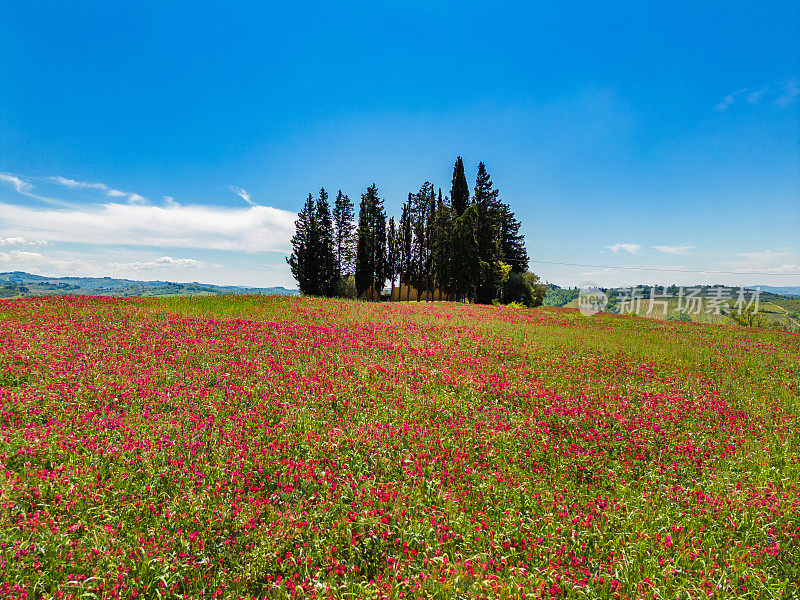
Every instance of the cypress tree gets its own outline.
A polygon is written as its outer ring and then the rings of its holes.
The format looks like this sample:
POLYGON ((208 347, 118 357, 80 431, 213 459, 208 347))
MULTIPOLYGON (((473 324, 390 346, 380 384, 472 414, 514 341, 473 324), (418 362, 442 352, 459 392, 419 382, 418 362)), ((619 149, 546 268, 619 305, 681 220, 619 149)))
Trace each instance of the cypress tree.
POLYGON ((338 278, 347 277, 353 274, 355 257, 356 237, 354 223, 354 207, 351 200, 339 190, 333 208, 334 242, 338 278))
POLYGON ((335 253, 334 232, 327 191, 321 187, 319 198, 316 203, 316 226, 317 233, 314 242, 314 267, 317 271, 318 287, 318 295, 335 296, 336 286, 339 278, 335 253))
POLYGON ((478 303, 491 303, 497 295, 499 282, 500 240, 500 213, 498 201, 499 190, 493 188, 493 184, 483 162, 479 162, 473 201, 476 211, 476 231, 481 267, 480 279, 476 296, 478 303))
POLYGON ((521 225, 507 204, 501 203, 499 207, 500 245, 501 260, 509 264, 513 273, 523 274, 528 268, 529 260, 524 241, 524 236, 518 232, 521 225))
POLYGON ((433 255, 435 231, 436 197, 433 185, 431 184, 429 190, 426 209, 425 220, 425 254, 424 277, 424 289, 427 297, 433 298, 434 286, 434 268, 433 255))
POLYGON ((310 279, 313 270, 310 263, 309 250, 309 243, 315 228, 314 223, 316 214, 314 201, 310 193, 295 223, 295 233, 291 240, 292 252, 286 260, 302 294, 311 294, 313 283, 310 279))
POLYGON ((455 162, 452 180, 452 184, 450 197, 453 211, 455 212, 456 218, 462 215, 466 209, 469 203, 469 187, 465 175, 463 162, 460 155, 455 162))
POLYGON ((367 298, 379 297, 386 279, 386 216, 383 206, 383 200, 378 197, 377 187, 373 183, 362 196, 359 211, 359 224, 355 274, 356 288, 359 295, 365 294, 367 298))
POLYGON ((404 284, 407 291, 406 300, 410 300, 410 294, 411 276, 413 256, 412 252, 413 248, 412 198, 412 194, 409 193, 408 200, 403 206, 401 215, 400 226, 400 281, 401 289, 404 284))
POLYGON ((430 211, 431 199, 434 193, 432 184, 427 180, 416 194, 410 195, 411 207, 413 240, 412 245, 412 266, 410 279, 417 292, 417 302, 421 299, 423 293, 427 290, 429 278, 430 262, 430 247, 428 238, 430 218, 430 211))
POLYGON ((452 277, 453 299, 459 300, 465 297, 472 301, 475 297, 479 281, 481 266, 477 236, 477 211, 475 205, 470 205, 461 217, 456 218, 452 231, 451 239, 452 257, 452 277))
POLYGON ((437 205, 431 237, 432 241, 432 257, 434 281, 433 287, 439 289, 441 294, 452 295, 451 283, 452 275, 452 247, 451 232, 453 225, 453 214, 451 208, 443 200, 440 192, 437 205))

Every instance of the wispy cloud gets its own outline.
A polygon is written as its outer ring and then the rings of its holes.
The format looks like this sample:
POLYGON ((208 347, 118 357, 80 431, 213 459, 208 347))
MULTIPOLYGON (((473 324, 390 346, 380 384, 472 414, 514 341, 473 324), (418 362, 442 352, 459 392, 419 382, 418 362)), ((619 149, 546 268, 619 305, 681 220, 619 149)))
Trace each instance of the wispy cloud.
POLYGON ((627 243, 617 243, 606 247, 616 254, 622 250, 628 253, 634 254, 638 253, 641 249, 641 245, 637 244, 627 243))
POLYGON ((623 270, 616 268, 607 267, 602 269, 598 270, 582 272, 580 275, 584 277, 588 277, 606 275, 620 274, 623 270))
POLYGON ((749 88, 743 88, 727 95, 716 105, 716 110, 720 111, 724 111, 731 105, 735 102, 736 97, 744 93, 749 91, 749 88))
POLYGON ((793 79, 787 83, 781 95, 776 99, 776 103, 780 106, 788 106, 794 102, 800 94, 800 79, 793 79))
POLYGON ((23 194, 29 192, 32 187, 30 183, 11 173, 0 173, 0 182, 8 184, 14 187, 17 192, 23 194))
POLYGON ((0 203, 0 232, 10 236, 24 235, 48 241, 103 245, 175 248, 190 248, 255 252, 289 250, 296 213, 263 206, 252 206, 244 209, 193 205, 164 206, 112 203, 66 209, 42 208, 0 203))
POLYGON ((237 195, 249 205, 252 206, 257 206, 251 199, 250 195, 247 191, 240 187, 234 185, 230 185, 229 189, 237 195))
POLYGON ((111 268, 127 271, 139 271, 158 270, 166 268, 173 269, 198 268, 209 266, 208 263, 190 258, 180 258, 176 259, 168 256, 164 256, 155 260, 140 262, 130 262, 124 263, 116 262, 112 262, 107 265, 111 268))
POLYGON ((750 104, 756 104, 760 101, 763 96, 767 94, 769 88, 763 87, 762 88, 751 92, 747 94, 746 99, 750 104))
POLYGON ((753 87, 742 88, 725 96, 715 107, 717 111, 721 112, 725 111, 743 95, 747 102, 754 105, 760 103, 762 99, 767 98, 773 99, 775 104, 784 107, 793 103, 800 94, 800 79, 794 77, 786 82, 779 84, 769 84, 753 87))
POLYGON ((726 268, 733 269, 744 274, 751 273, 800 274, 800 265, 795 262, 799 258, 796 252, 768 250, 737 253, 738 260, 723 261, 721 264, 726 268))
POLYGON ((27 197, 36 199, 50 204, 62 206, 70 206, 69 203, 37 194, 33 192, 34 187, 27 178, 7 172, 5 173, 0 173, 0 182, 12 186, 16 192, 27 197))
POLYGON ((673 255, 682 254, 686 254, 695 246, 672 246, 656 245, 652 247, 660 252, 673 255))
POLYGON ((35 246, 42 246, 48 243, 44 240, 33 240, 29 241, 22 237, 0 237, 0 246, 26 245, 35 246))
POLYGON ((125 198, 130 202, 136 204, 142 204, 146 202, 146 198, 136 193, 126 192, 113 188, 101 182, 84 182, 58 176, 49 178, 52 182, 65 187, 76 189, 92 189, 100 191, 110 198, 125 198))
POLYGON ((770 262, 777 258, 787 256, 791 253, 783 251, 781 252, 768 249, 764 251, 758 251, 739 253, 737 255, 748 261, 755 262, 762 264, 770 262))

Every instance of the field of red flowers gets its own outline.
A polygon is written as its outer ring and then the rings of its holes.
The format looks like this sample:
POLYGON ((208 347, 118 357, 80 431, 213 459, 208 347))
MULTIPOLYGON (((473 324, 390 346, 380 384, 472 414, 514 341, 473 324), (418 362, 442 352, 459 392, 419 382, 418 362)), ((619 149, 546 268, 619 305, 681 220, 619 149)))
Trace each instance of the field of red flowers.
POLYGON ((588 318, 568 309, 524 309, 439 303, 373 304, 298 298, 229 297, 225 298, 137 299, 48 298, 0 301, 0 596, 22 598, 732 598, 797 598, 800 573, 800 335, 603 315, 588 318))

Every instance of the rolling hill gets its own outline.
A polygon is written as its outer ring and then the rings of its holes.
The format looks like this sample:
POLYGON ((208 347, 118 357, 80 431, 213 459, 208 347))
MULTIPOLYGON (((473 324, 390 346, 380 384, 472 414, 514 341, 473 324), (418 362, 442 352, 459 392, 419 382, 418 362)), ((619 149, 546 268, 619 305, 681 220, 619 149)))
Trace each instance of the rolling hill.
POLYGON ((72 295, 142 297, 150 296, 252 294, 269 295, 299 295, 298 291, 278 286, 264 288, 240 286, 220 286, 195 282, 187 283, 179 283, 163 281, 142 281, 104 277, 100 278, 84 277, 51 277, 17 271, 0 273, 0 297, 20 297, 54 295, 72 295))

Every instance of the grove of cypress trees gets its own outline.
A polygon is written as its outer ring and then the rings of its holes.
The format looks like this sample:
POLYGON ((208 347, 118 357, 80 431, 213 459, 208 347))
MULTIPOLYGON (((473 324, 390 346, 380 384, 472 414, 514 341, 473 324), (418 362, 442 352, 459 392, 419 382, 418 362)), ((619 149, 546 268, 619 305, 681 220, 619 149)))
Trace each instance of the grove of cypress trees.
POLYGON ((526 280, 521 285, 519 277, 527 276, 529 260, 519 222, 508 205, 501 201, 483 162, 479 164, 471 204, 462 160, 459 156, 455 162, 450 199, 443 198, 441 188, 435 193, 433 184, 426 180, 417 193, 409 193, 398 224, 392 217, 389 223, 375 184, 371 185, 361 197, 357 230, 353 225, 353 203, 339 190, 332 212, 326 191, 322 188, 316 202, 309 196, 296 220, 291 255, 286 259, 303 295, 334 295, 343 291, 343 278, 353 275, 358 296, 374 299, 379 298, 387 278, 394 284, 398 277, 401 288, 406 285, 406 300, 410 300, 410 287, 416 288, 416 301, 437 291, 451 299, 464 299, 485 303, 521 296, 515 290, 522 287, 533 288, 526 280))

